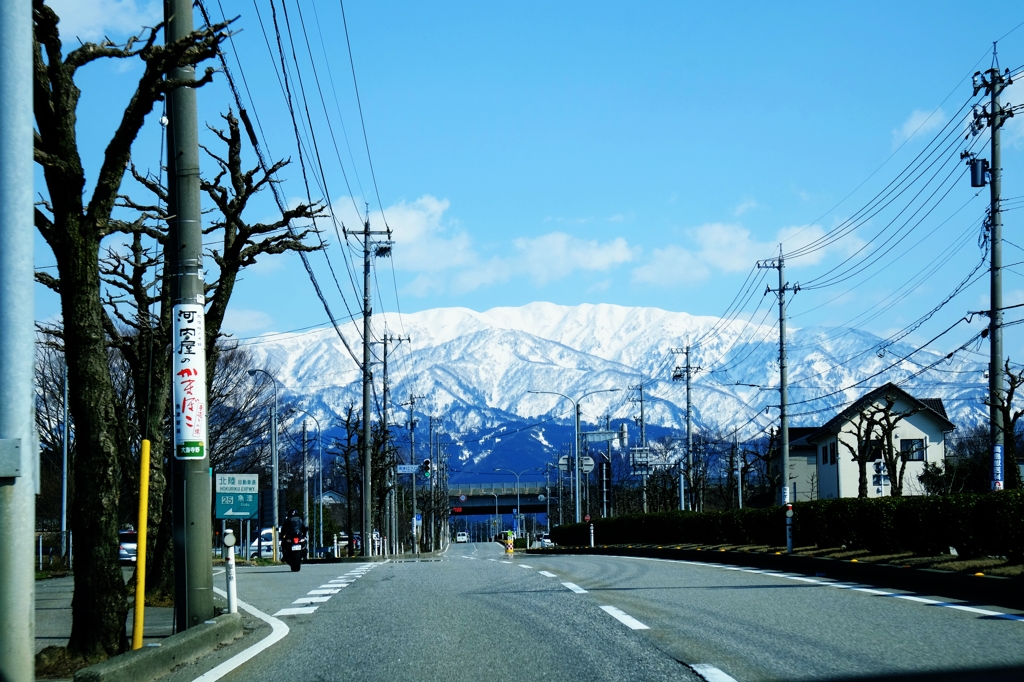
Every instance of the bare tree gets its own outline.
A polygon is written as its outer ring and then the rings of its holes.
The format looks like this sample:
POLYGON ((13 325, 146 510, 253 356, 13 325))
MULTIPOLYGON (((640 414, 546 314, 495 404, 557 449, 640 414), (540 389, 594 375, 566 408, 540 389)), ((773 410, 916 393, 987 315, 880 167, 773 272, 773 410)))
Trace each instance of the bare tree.
POLYGON ((899 424, 911 416, 920 412, 921 408, 914 407, 901 411, 895 409, 897 398, 891 395, 883 396, 884 405, 876 407, 875 411, 881 443, 881 453, 890 481, 890 494, 897 497, 902 496, 908 453, 902 451, 895 443, 896 430, 899 424))
POLYGON ((868 405, 855 418, 851 418, 847 423, 852 427, 852 431, 840 430, 839 436, 847 435, 854 437, 854 445, 839 437, 839 442, 847 449, 853 461, 857 463, 859 468, 858 491, 858 498, 866 498, 868 494, 867 463, 875 459, 878 454, 878 443, 880 435, 879 415, 876 405, 868 405))

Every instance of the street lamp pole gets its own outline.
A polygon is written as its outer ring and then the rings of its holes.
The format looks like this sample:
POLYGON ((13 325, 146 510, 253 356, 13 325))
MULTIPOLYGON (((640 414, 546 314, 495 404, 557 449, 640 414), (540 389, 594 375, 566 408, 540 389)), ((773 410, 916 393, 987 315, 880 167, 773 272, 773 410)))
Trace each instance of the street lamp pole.
POLYGON ((278 559, 278 544, 276 540, 276 530, 279 526, 279 478, 277 432, 278 398, 277 381, 270 373, 263 369, 248 369, 248 376, 254 376, 258 373, 262 373, 271 379, 274 390, 274 400, 272 412, 271 444, 272 452, 272 473, 273 529, 274 536, 273 559, 276 563, 278 559))
POLYGON ((572 402, 574 407, 574 432, 575 434, 573 452, 575 473, 574 479, 575 507, 575 523, 581 523, 581 512, 580 485, 581 487, 579 453, 579 440, 580 408, 579 403, 584 398, 591 395, 604 392, 615 392, 619 390, 618 388, 610 388, 592 391, 584 394, 575 400, 564 394, 558 392, 533 390, 528 391, 528 393, 537 394, 548 394, 560 396, 572 402))

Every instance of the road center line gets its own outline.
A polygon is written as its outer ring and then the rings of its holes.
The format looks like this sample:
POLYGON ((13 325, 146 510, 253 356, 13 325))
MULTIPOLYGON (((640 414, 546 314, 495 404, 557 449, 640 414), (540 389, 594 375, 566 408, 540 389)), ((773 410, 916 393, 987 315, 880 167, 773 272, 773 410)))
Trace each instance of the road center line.
POLYGON ((548 571, 542 571, 544 570, 538 572, 540 574, 550 578, 551 577, 556 577, 556 574, 552 573, 548 571))
POLYGON ((587 593, 587 591, 574 583, 570 582, 564 582, 560 583, 567 588, 575 593, 580 594, 587 593))
POLYGON ((649 629, 649 627, 631 616, 630 616, 614 606, 600 606, 600 608, 624 624, 631 629, 637 630, 644 629, 649 629))
POLYGON ((709 664, 695 664, 690 667, 707 682, 736 682, 736 680, 719 669, 709 664))

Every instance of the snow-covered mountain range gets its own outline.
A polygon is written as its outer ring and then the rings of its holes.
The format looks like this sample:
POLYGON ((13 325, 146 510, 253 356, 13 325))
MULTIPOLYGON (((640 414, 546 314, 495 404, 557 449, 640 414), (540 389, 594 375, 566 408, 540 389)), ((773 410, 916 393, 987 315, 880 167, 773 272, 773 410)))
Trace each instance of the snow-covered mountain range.
MULTIPOLYGON (((700 432, 741 427, 740 438, 752 437, 778 419, 778 336, 774 328, 656 309, 603 304, 568 306, 539 302, 478 312, 463 308, 434 309, 405 315, 383 314, 373 316, 374 340, 381 341, 385 333, 408 340, 389 342, 390 423, 407 424, 409 395, 416 396, 417 457, 426 456, 427 415, 440 416, 450 455, 457 456, 466 472, 508 465, 520 469, 548 461, 572 435, 572 404, 562 397, 530 391, 552 391, 574 399, 594 391, 617 389, 590 395, 581 401, 583 423, 591 430, 609 414, 614 427, 639 415, 639 391, 629 389, 643 382, 648 437, 681 429, 685 423, 685 382, 672 380, 673 368, 685 362, 678 350, 691 343, 692 399, 694 424, 700 432)), ((938 352, 922 351, 900 362, 914 347, 899 342, 883 348, 883 339, 852 329, 789 329, 788 356, 792 425, 805 426, 824 422, 841 406, 886 381, 901 382, 915 396, 943 398, 952 421, 966 427, 984 418, 985 365, 959 362, 952 370, 945 362, 914 377, 925 366, 943 359, 938 352)), ((348 403, 362 404, 359 369, 334 330, 329 328, 302 333, 270 335, 251 345, 256 367, 269 367, 284 387, 284 401, 299 404, 331 424, 348 403)), ((359 354, 361 323, 343 328, 345 339, 359 354)), ((376 405, 382 400, 383 365, 377 364, 374 376, 376 405)), ((383 343, 373 345, 374 359, 383 362, 383 343)))

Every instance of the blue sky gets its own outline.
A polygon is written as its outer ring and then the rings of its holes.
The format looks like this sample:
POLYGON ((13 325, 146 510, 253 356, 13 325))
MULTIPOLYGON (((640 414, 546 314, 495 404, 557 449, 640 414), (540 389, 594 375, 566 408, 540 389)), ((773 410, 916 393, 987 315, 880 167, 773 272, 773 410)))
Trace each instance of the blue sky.
MULTIPOLYGON (((603 302, 721 316, 758 259, 794 250, 847 220, 892 180, 933 138, 971 97, 969 74, 990 65, 992 41, 998 39, 1001 67, 1024 66, 1024 10, 1018 2, 964 3, 483 3, 348 2, 345 7, 376 187, 367 160, 338 3, 300 1, 335 138, 330 133, 302 41, 296 4, 287 5, 330 202, 347 227, 359 228, 355 208, 369 201, 373 228, 383 228, 380 207, 394 231, 394 259, 376 262, 375 309, 411 311, 459 305, 479 310, 543 300, 567 305, 603 302)), ((856 323, 882 336, 902 327, 941 301, 982 257, 975 237, 987 198, 962 177, 889 260, 870 249, 899 223, 899 201, 834 245, 789 262, 789 280, 809 283, 849 256, 866 268, 859 278, 798 294, 789 309, 796 326, 842 324, 875 307, 959 239, 965 244, 884 313, 856 323)), ((291 121, 253 2, 225 2, 226 12, 240 15, 228 59, 240 82, 239 58, 249 87, 241 95, 260 118, 271 156, 293 158, 282 185, 291 202, 305 197, 291 121)), ((325 323, 327 318, 296 256, 271 259, 247 271, 232 302, 228 328, 240 337, 325 323)), ((95 169, 114 122, 111 114, 139 73, 138 65, 96 64, 82 70, 79 130, 88 165, 95 169)), ((139 0, 65 0, 55 3, 69 36, 123 38, 134 26, 158 21, 162 3, 139 0)), ((1024 115, 1004 129, 1004 197, 1024 197, 1024 115)), ((910 338, 921 343, 969 311, 988 306, 984 279, 958 296, 910 338)), ((212 121, 232 103, 221 75, 200 93, 201 120, 212 121)), ((160 145, 156 112, 133 150, 137 165, 156 170, 160 145)), ((333 226, 322 223, 348 306, 358 307, 333 226)), ((346 310, 322 255, 311 261, 336 313, 346 310)), ((1005 283, 1007 304, 1024 302, 1024 275, 1008 270, 1005 283)), ((1024 247, 1018 211, 1006 212, 1005 236, 1024 247)), ((41 319, 58 312, 55 298, 40 289, 36 306, 41 319)), ((742 313, 759 320, 772 300, 757 293, 742 313)), ((965 327, 935 343, 953 349, 973 333, 965 327)), ((249 217, 267 220, 274 210, 268 194, 249 217)), ((260 12, 273 46, 269 0, 257 0, 260 12)), ((1006 350, 1024 357, 1024 340, 1011 333, 1006 350)), ((1007 245, 1005 262, 1024 261, 1024 248, 1007 245)), ((1009 88, 1005 99, 1024 103, 1024 84, 1009 88)), ((40 241, 37 265, 54 262, 40 241)), ((221 13, 216 0, 206 0, 215 18, 221 13)), ((974 142, 985 157, 986 133, 974 142)))

